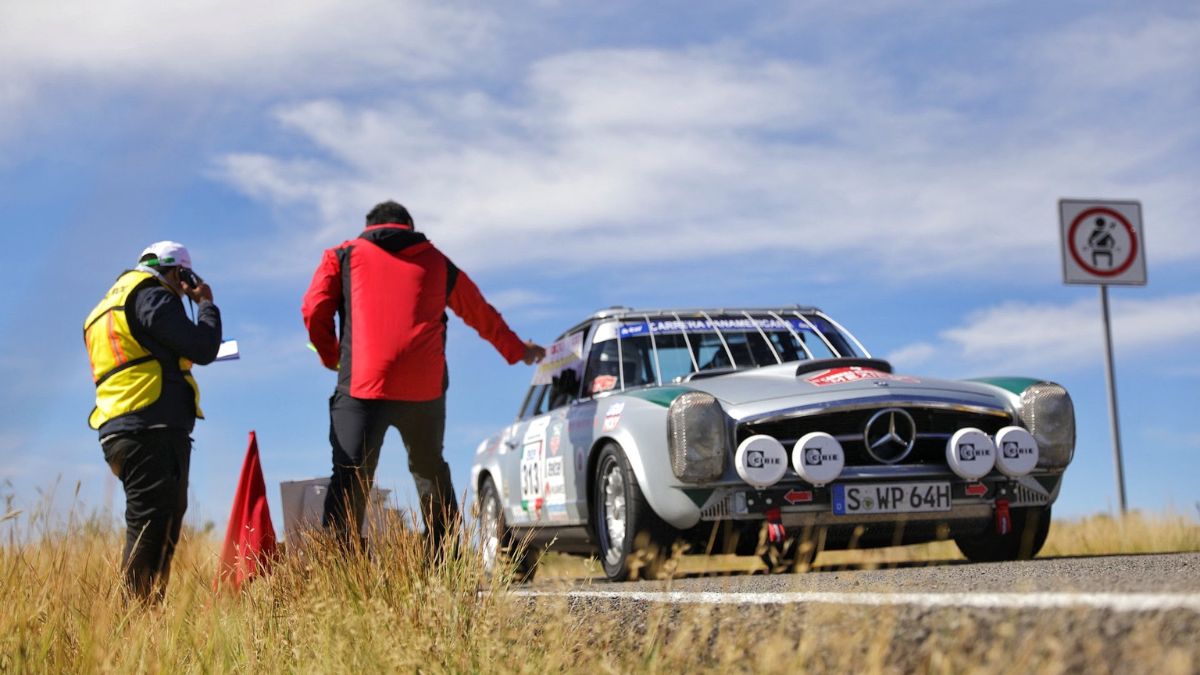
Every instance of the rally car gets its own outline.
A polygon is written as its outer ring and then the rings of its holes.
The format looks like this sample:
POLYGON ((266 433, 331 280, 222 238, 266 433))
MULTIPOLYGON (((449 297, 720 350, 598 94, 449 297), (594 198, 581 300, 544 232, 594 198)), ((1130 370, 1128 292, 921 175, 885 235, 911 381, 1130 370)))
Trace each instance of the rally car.
POLYGON ((610 580, 659 576, 671 550, 759 555, 772 570, 805 568, 824 549, 899 545, 951 537, 970 561, 1022 560, 1037 554, 1047 537, 1053 504, 1074 451, 1075 423, 1071 398, 1062 386, 1038 379, 1006 377, 951 381, 895 373, 888 362, 873 358, 853 335, 818 308, 795 306, 757 309, 602 310, 576 325, 552 345, 521 405, 516 421, 478 445, 472 470, 484 563, 490 570, 507 560, 528 576, 541 550, 596 555, 610 580))

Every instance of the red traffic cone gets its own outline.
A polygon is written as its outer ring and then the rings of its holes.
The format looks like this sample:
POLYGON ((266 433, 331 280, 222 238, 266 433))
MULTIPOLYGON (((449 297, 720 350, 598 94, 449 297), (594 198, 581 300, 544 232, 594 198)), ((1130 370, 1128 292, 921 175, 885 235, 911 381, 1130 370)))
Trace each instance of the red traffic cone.
POLYGON ((234 590, 240 589, 243 583, 268 571, 276 552, 276 538, 269 512, 264 478, 262 473, 255 431, 249 433, 249 445, 243 465, 221 554, 218 572, 213 585, 215 591, 225 582, 234 590))

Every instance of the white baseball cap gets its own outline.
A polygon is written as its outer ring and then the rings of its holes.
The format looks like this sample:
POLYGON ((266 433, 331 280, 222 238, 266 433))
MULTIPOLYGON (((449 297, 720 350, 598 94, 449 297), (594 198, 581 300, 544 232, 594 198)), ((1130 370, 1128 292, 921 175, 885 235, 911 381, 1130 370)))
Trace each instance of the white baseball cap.
POLYGON ((154 259, 140 263, 152 267, 164 267, 179 266, 190 269, 192 264, 189 252, 182 244, 172 241, 161 241, 152 244, 142 251, 141 258, 145 258, 149 255, 153 255, 154 259))

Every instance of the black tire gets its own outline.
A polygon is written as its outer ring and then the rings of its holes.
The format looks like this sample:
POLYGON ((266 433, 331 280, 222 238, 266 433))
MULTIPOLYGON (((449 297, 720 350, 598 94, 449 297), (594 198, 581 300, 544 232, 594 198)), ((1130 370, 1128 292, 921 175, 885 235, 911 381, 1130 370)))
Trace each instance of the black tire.
POLYGON ((646 501, 622 449, 613 442, 602 447, 597 460, 593 486, 593 529, 599 549, 599 558, 607 578, 611 581, 637 580, 639 574, 647 579, 659 578, 665 569, 666 557, 661 535, 663 526, 646 501))
POLYGON ((1010 513, 1013 525, 1012 531, 1002 536, 990 531, 974 535, 956 536, 954 540, 959 549, 967 559, 973 562, 995 562, 1033 559, 1040 551, 1047 538, 1051 522, 1051 506, 1037 507, 1013 508, 1010 513))
POLYGON ((515 540, 512 532, 507 528, 502 500, 492 478, 488 475, 484 480, 478 494, 479 522, 479 549, 485 574, 491 576, 502 572, 502 565, 512 565, 515 578, 521 581, 530 581, 533 577, 540 557, 537 552, 523 542, 515 540))

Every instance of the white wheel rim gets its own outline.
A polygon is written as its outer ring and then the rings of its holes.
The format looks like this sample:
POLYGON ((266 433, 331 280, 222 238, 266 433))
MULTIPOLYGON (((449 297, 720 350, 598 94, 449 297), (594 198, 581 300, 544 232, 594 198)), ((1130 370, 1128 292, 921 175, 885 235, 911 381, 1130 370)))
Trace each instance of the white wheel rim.
POLYGON ((484 502, 481 523, 482 544, 481 552, 483 567, 486 572, 491 572, 495 570, 500 546, 499 519, 499 506, 497 500, 490 498, 484 502))
POLYGON ((626 532, 626 503, 624 483, 624 477, 617 462, 609 462, 602 477, 604 512, 604 519, 608 542, 606 553, 606 559, 610 564, 614 564, 621 558, 626 532))

